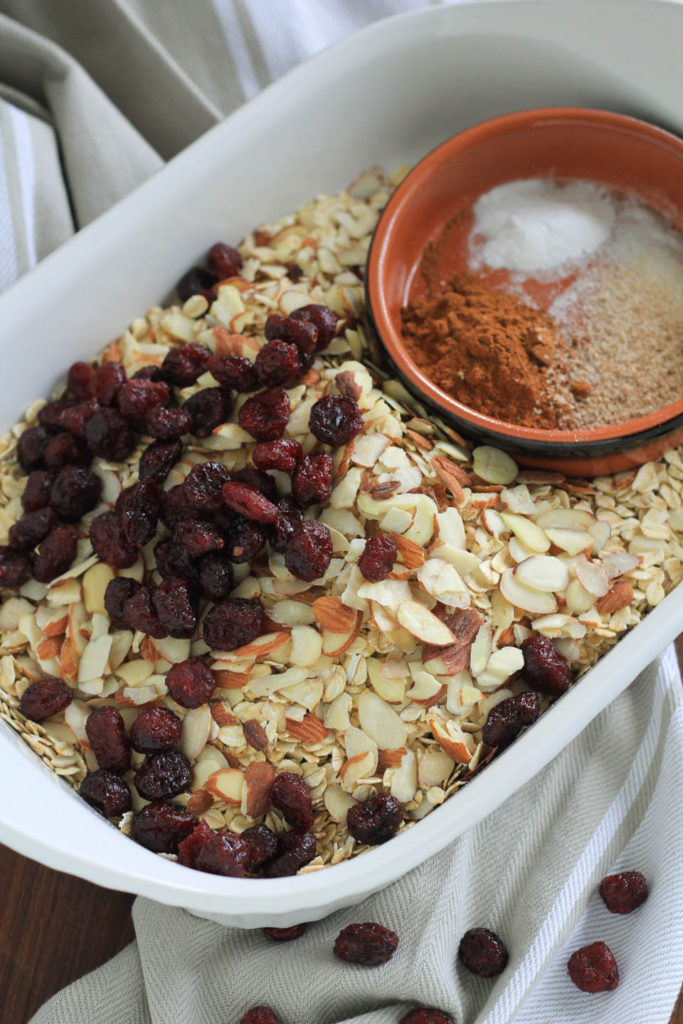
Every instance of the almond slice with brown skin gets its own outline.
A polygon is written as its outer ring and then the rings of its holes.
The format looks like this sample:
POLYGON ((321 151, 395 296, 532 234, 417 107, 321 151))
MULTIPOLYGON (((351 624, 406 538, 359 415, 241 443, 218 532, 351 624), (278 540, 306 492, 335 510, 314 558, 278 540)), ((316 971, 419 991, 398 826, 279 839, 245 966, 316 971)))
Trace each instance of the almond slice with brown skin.
POLYGON ((268 811, 270 792, 275 775, 274 767, 268 761, 252 761, 248 766, 245 773, 246 787, 246 797, 243 804, 244 811, 251 817, 255 819, 261 817, 268 811))
POLYGON ((598 600, 597 605, 597 611, 603 615, 610 614, 619 610, 631 604, 634 596, 633 589, 630 583, 625 580, 618 580, 611 588, 606 595, 598 600))
POLYGON ((354 629, 357 619, 357 611, 343 604, 340 598, 332 596, 323 596, 315 600, 311 606, 314 615, 319 624, 325 629, 333 633, 349 633, 354 629))
POLYGON ((285 719, 288 734, 304 743, 317 743, 327 739, 329 734, 327 728, 322 721, 313 714, 307 712, 301 721, 289 718, 285 719))
POLYGON ((401 602, 397 608, 396 615, 398 622, 412 635, 424 643, 434 645, 438 647, 445 647, 454 642, 455 638, 451 630, 439 619, 423 605, 412 599, 401 602))
POLYGON ((242 802, 242 791, 245 777, 243 772, 239 769, 227 768, 212 772, 206 781, 205 786, 209 793, 216 798, 234 806, 240 806, 242 802))

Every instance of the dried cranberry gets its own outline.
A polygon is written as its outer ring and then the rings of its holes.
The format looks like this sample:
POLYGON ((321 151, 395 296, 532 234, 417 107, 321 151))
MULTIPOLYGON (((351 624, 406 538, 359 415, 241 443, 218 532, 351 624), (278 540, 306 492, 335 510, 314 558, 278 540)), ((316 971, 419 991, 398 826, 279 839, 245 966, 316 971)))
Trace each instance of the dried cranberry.
POLYGON ((145 416, 144 432, 150 436, 158 439, 168 441, 177 440, 189 431, 191 426, 191 415, 186 409, 170 408, 162 406, 155 406, 145 416))
POLYGON ((133 375, 131 379, 140 380, 147 380, 155 382, 161 381, 163 379, 160 367, 153 364, 148 364, 137 370, 133 375))
POLYGON ((86 402, 81 402, 75 405, 66 407, 58 414, 59 427, 64 431, 82 438, 84 437, 86 423, 97 410, 99 407, 97 402, 91 400, 86 402))
POLYGON ((90 461, 90 456, 84 442, 74 435, 64 432, 53 436, 45 446, 44 455, 45 464, 48 470, 55 472, 68 465, 79 464, 84 464, 90 461))
POLYGON ((272 941, 281 942, 287 942, 295 940, 302 936, 306 930, 306 924, 301 924, 282 928, 268 927, 264 928, 264 933, 266 937, 272 941))
POLYGON ((90 526, 89 536, 94 550, 100 559, 115 568, 126 568, 134 564, 138 556, 138 548, 126 537, 122 522, 114 512, 105 512, 94 519, 90 526))
POLYGON ((86 720, 85 727, 86 733, 99 767, 106 770, 122 773, 130 767, 131 758, 130 743, 126 734, 124 721, 119 711, 113 707, 106 705, 92 711, 86 720))
POLYGON ((190 506, 194 509, 207 512, 217 511, 223 504, 222 486, 230 479, 229 471, 221 462, 209 461, 195 465, 186 478, 183 485, 185 498, 190 506))
POLYGON ((33 721, 39 722, 65 709, 72 701, 72 692, 65 682, 57 677, 48 677, 31 684, 24 692, 20 700, 20 711, 28 718, 33 721))
POLYGON ((7 545, 0 545, 0 586, 7 587, 15 587, 21 582, 28 573, 29 567, 29 560, 27 555, 7 545))
POLYGON ((165 538, 154 547, 154 554, 157 568, 163 579, 173 578, 186 580, 192 585, 196 584, 197 568, 185 550, 174 543, 172 538, 165 538))
POLYGON ((130 738, 133 749, 141 753, 152 753, 171 749, 179 743, 181 735, 181 721, 170 709, 159 707, 144 708, 131 727, 130 738))
POLYGON ((246 467, 240 470, 233 471, 230 476, 231 479, 240 483, 246 484, 257 489, 271 502, 276 503, 278 499, 278 494, 277 485, 273 477, 267 473, 252 467, 246 467))
POLYGON ((192 779, 192 770, 189 762, 184 755, 176 751, 165 751, 147 756, 144 762, 136 773, 134 780, 137 791, 143 799, 152 800, 160 800, 172 797, 186 790, 190 787, 192 779))
POLYGON ((428 1008, 424 1007, 415 1009, 402 1017, 398 1024, 455 1024, 454 1018, 448 1014, 435 1008, 428 1008))
POLYGON ((233 587, 233 573, 232 566, 224 551, 211 553, 202 559, 200 568, 199 581, 202 591, 214 602, 220 601, 228 597, 233 587))
POLYGON ((290 473, 294 471, 303 454, 301 445, 298 441, 289 439, 279 439, 274 441, 257 444, 252 454, 254 464, 258 469, 263 471, 272 469, 290 473))
POLYGON ((208 646, 215 651, 229 651, 249 643, 263 632, 264 620, 263 608, 258 602, 240 598, 230 598, 212 607, 203 622, 203 637, 208 646))
POLYGON ((87 803, 96 808, 107 818, 118 817, 131 809, 131 795, 128 786, 120 776, 108 770, 101 769, 86 775, 79 788, 80 795, 87 803))
POLYGON ((347 823, 349 834, 358 841, 367 845, 379 845, 392 838, 398 830, 403 820, 403 814, 401 806, 397 799, 388 793, 384 793, 366 800, 353 806, 348 812, 347 823))
POLYGON ((647 899, 649 894, 647 882, 642 873, 638 871, 627 871, 603 877, 599 887, 599 893, 609 911, 618 914, 628 914, 643 904, 647 899))
POLYGON ((260 868, 275 857, 279 847, 277 835, 264 824, 257 824, 245 830, 241 835, 243 840, 247 847, 248 859, 245 865, 246 871, 251 874, 257 873, 260 868))
POLYGON ((173 542, 178 545, 192 558, 198 558, 212 551, 219 550, 224 547, 225 541, 222 533, 214 524, 203 520, 186 520, 178 523, 173 531, 173 542))
POLYGON ((368 922, 360 924, 352 924, 341 930, 334 943, 334 955, 347 962, 359 964, 365 966, 377 966, 388 962, 394 954, 398 945, 398 935, 394 932, 379 924, 372 922, 368 922))
POLYGON ((198 658, 191 658, 172 666, 166 678, 167 687, 171 696, 177 703, 186 708, 196 708, 208 703, 213 695, 216 685, 216 678, 205 662, 198 658))
POLYGON ((266 537, 264 532, 257 523, 240 519, 231 524, 226 537, 225 553, 232 563, 238 564, 251 561, 263 548, 266 542, 266 537))
POLYGON ((311 828, 314 821, 314 817, 310 792, 303 778, 295 773, 287 772, 278 773, 273 782, 270 793, 270 800, 273 806, 281 811, 285 819, 293 828, 305 831, 311 828))
POLYGON ((288 541, 304 518, 303 511, 291 498, 283 497, 278 502, 278 513, 275 520, 271 525, 269 531, 269 537, 272 549, 280 553, 284 553, 288 541))
POLYGON ((136 435, 131 427, 118 410, 110 408, 103 408, 96 411, 86 424, 85 436, 88 447, 93 454, 112 461, 123 461, 132 453, 136 445, 136 435))
POLYGON ((122 490, 115 503, 115 512, 121 524, 123 533, 127 540, 134 544, 143 545, 147 544, 155 535, 159 516, 160 506, 156 483, 148 477, 122 490))
POLYGON ((52 475, 43 470, 33 470, 28 476, 25 488, 21 499, 24 509, 28 512, 35 511, 40 508, 43 508, 49 504, 51 488, 54 479, 52 475))
POLYGON ((309 832, 290 831, 278 837, 278 855, 265 866, 264 873, 266 877, 282 877, 294 875, 303 867, 316 857, 317 851, 315 836, 309 832))
POLYGON ((193 267, 181 277, 176 286, 176 290, 179 298, 184 304, 192 295, 211 293, 214 286, 217 282, 216 276, 212 273, 204 269, 197 267, 193 267))
POLYGON ((146 586, 140 586, 128 601, 125 611, 127 621, 129 628, 145 633, 150 636, 161 639, 167 636, 168 632, 160 623, 154 603, 152 589, 146 586))
POLYGON ((94 473, 80 466, 65 466, 58 474, 52 486, 50 494, 50 504, 55 513, 63 520, 67 522, 75 522, 97 505, 100 497, 102 485, 101 479, 94 473))
POLYGON ((259 351, 256 357, 255 364, 260 383, 265 387, 276 387, 280 386, 289 387, 300 377, 301 373, 298 348, 288 342, 276 339, 267 342, 259 351))
POLYGON ((9 540, 12 547, 20 551, 30 551, 39 543, 56 524, 55 514, 51 508, 43 508, 25 515, 12 526, 9 531, 9 540))
POLYGON ((222 242, 217 242, 208 250, 207 259, 210 270, 220 279, 238 276, 243 266, 243 259, 238 250, 222 242))
POLYGON ((313 520, 306 520, 298 525, 287 543, 284 559, 287 569, 296 577, 307 582, 311 582, 323 576, 330 564, 332 557, 332 543, 329 531, 325 525, 313 520))
POLYGON ((76 556, 77 550, 77 536, 66 528, 59 526, 52 529, 40 545, 37 552, 33 557, 32 568, 33 575, 36 580, 43 583, 48 583, 66 571, 71 565, 76 556))
POLYGON ((468 970, 480 977, 489 978, 499 974, 503 971, 508 961, 508 952, 502 940, 493 932, 485 928, 474 928, 467 931, 461 940, 458 952, 459 959, 468 970))
POLYGON ((511 696, 503 700, 490 711, 482 731, 482 738, 489 746, 503 748, 510 744, 516 737, 524 726, 530 725, 538 718, 540 711, 540 702, 537 694, 533 690, 511 696))
POLYGON ((127 381, 122 387, 118 395, 118 403, 121 414, 141 427, 144 425, 146 414, 156 406, 168 404, 170 396, 170 390, 168 384, 163 381, 155 382, 138 378, 127 381))
POLYGON ((129 628, 127 608, 128 602, 133 598, 140 588, 140 583, 135 579, 124 577, 115 577, 107 586, 104 599, 105 609, 110 619, 111 625, 116 629, 124 629, 129 628))
POLYGON ((165 380, 179 387, 186 387, 194 383, 205 372, 208 359, 211 353, 207 348, 196 343, 188 343, 178 345, 170 350, 164 359, 161 368, 162 373, 165 380))
POLYGON ((67 399, 60 399, 48 403, 39 410, 38 417, 39 424, 49 430, 61 430, 61 417, 64 409, 74 403, 67 399))
POLYGON ((171 469, 182 456, 182 444, 179 439, 167 441, 158 440, 151 443, 142 453, 139 464, 139 479, 152 478, 158 486, 162 485, 171 469))
POLYGON ((521 646, 524 657, 524 666, 521 672, 522 678, 535 690, 557 697, 567 691, 572 682, 572 672, 565 658, 558 652, 551 639, 541 635, 535 635, 524 640, 521 646))
POLYGON ((193 636, 197 622, 197 614, 194 597, 189 582, 184 579, 167 579, 154 589, 152 597, 155 610, 162 629, 171 637, 188 639, 193 636))
POLYGON ((277 515, 277 506, 271 502, 257 489, 248 485, 234 481, 228 481, 222 489, 224 503, 231 510, 247 519, 261 523, 270 523, 274 521, 277 515))
POLYGON ((364 578, 372 582, 378 582, 385 579, 392 570, 397 554, 397 545, 393 538, 385 534, 381 534, 367 540, 365 547, 359 559, 358 566, 364 578))
POLYGON ((329 308, 320 304, 309 304, 295 310, 291 315, 291 319, 298 321, 303 321, 311 323, 318 329, 317 350, 321 351, 327 347, 335 336, 339 317, 329 308))
POLYGON ((221 387, 200 389, 186 401, 183 407, 185 411, 189 413, 191 420, 190 431, 195 437, 204 438, 211 436, 215 429, 225 422, 229 416, 232 404, 229 392, 221 387))
POLYGON ((225 387, 241 393, 255 390, 258 386, 258 377, 255 365, 249 359, 234 355, 221 355, 211 354, 207 362, 207 368, 218 382, 225 387))
POLYGON ((280 388, 270 388, 254 395, 247 399, 240 409, 238 417, 239 426, 250 434, 258 441, 270 441, 281 437, 289 421, 290 413, 290 404, 289 397, 285 391, 280 388))
POLYGON ((191 834, 197 823, 197 818, 185 809, 169 803, 155 801, 148 804, 133 818, 131 836, 137 843, 154 852, 174 854, 178 852, 179 843, 191 834))
POLYGON ((180 863, 198 870, 214 874, 243 878, 248 857, 246 846, 240 836, 234 833, 215 833, 205 821, 200 821, 191 834, 179 844, 178 853, 180 863))
POLYGON ((364 425, 363 419, 357 403, 354 397, 329 394, 321 397, 312 407, 309 419, 309 427, 314 436, 324 443, 337 447, 344 445, 363 431, 364 425))
POLYGON ((197 518, 197 512, 189 500, 183 485, 179 484, 162 493, 160 498, 161 504, 161 518, 167 527, 172 530, 181 522, 197 518))
POLYGON ((280 1019, 270 1007, 264 1005, 260 1005, 250 1008, 240 1019, 239 1024, 281 1024, 280 1019))
POLYGON ((592 993, 613 990, 618 986, 619 976, 617 963, 609 947, 603 941, 597 941, 579 949, 572 954, 568 962, 568 972, 573 983, 583 991, 592 993))
POLYGON ((95 372, 91 396, 104 406, 110 406, 114 405, 118 394, 127 379, 124 367, 119 362, 111 361, 97 368, 95 372))
POLYGON ((44 464, 44 449, 52 435, 48 429, 41 425, 37 425, 23 431, 18 441, 17 448, 18 459, 22 467, 28 471, 44 464))
POLYGON ((304 455, 300 461, 293 479, 292 491, 295 499, 303 505, 318 504, 326 504, 329 500, 332 491, 333 475, 333 458, 327 454, 318 455, 304 455))
POLYGON ((95 375, 96 372, 94 367, 88 363, 80 361, 72 364, 68 372, 67 382, 70 390, 77 399, 81 401, 85 401, 92 397, 95 375))
POLYGON ((266 339, 271 340, 277 339, 295 345, 299 352, 300 357, 305 363, 308 357, 313 357, 318 348, 318 329, 313 323, 289 317, 285 318, 278 314, 270 314, 266 320, 265 329, 266 339))

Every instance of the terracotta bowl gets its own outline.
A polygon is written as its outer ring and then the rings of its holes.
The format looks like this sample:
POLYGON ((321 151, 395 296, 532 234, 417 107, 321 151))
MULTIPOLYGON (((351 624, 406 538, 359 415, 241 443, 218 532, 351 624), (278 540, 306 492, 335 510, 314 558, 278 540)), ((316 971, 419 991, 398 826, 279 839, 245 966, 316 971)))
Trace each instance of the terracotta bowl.
MULTIPOLYGON (((400 311, 418 287, 417 272, 427 243, 442 236, 443 229, 457 215, 466 218, 478 196, 496 186, 519 179, 547 176, 588 180, 637 197, 683 230, 683 140, 638 119, 604 111, 576 108, 525 110, 481 123, 444 142, 413 168, 391 197, 377 225, 369 253, 366 278, 367 305, 379 337, 403 383, 459 431, 477 441, 505 448, 527 466, 554 469, 573 476, 594 476, 624 470, 656 457, 683 440, 683 396, 671 405, 629 422, 583 430, 536 429, 517 425, 474 411, 445 393, 408 356, 402 339, 400 311)), ((457 269, 458 255, 451 252, 452 269, 457 269)))

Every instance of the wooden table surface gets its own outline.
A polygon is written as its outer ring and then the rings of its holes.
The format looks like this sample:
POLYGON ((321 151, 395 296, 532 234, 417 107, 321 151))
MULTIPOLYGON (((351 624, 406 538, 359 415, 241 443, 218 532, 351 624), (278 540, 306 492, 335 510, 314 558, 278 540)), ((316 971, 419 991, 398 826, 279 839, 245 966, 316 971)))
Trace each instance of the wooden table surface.
MULTIPOLYGON (((106 890, 65 874, 50 870, 0 846, 0 877, 4 878, 4 898, 0 907, 0 1019, 3 1024, 26 1024, 31 1016, 48 997, 72 981, 100 965, 124 947, 134 936, 130 911, 134 895, 106 890)), ((683 1024, 683 990, 672 1015, 670 1024, 683 1024)), ((683 669, 683 634, 677 641, 679 661, 683 669)))

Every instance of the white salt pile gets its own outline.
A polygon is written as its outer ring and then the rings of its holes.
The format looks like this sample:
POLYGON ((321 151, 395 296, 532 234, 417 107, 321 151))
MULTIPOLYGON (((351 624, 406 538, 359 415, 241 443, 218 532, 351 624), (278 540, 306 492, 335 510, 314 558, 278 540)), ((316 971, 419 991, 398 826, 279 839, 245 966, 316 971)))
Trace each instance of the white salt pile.
POLYGON ((472 267, 485 264, 492 268, 527 272, 546 271, 562 265, 584 259, 605 243, 613 228, 615 217, 614 207, 608 192, 599 186, 583 181, 557 182, 549 178, 535 178, 515 181, 499 186, 482 195, 474 205, 475 222, 470 237, 472 244, 472 267))

